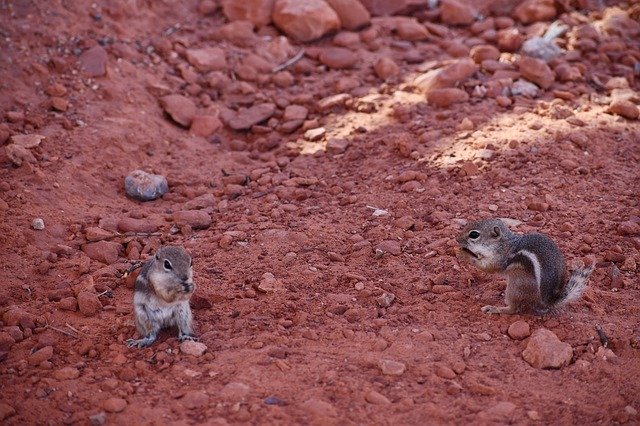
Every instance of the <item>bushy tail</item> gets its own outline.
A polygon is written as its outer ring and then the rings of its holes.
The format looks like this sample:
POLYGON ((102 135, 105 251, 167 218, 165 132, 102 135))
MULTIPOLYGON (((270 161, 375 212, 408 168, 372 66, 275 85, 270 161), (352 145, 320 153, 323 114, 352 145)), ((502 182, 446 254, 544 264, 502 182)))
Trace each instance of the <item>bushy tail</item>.
POLYGON ((595 265, 594 263, 589 266, 578 269, 572 272, 565 286, 561 297, 556 302, 554 308, 558 309, 567 304, 578 300, 581 296, 586 288, 590 276, 594 269, 595 265))

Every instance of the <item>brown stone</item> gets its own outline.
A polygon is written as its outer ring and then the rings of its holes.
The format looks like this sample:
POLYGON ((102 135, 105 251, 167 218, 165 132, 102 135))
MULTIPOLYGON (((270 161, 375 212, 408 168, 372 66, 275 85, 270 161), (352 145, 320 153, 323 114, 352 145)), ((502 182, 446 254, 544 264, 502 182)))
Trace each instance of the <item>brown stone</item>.
POLYGON ((514 17, 524 24, 540 21, 549 21, 554 19, 557 13, 554 2, 554 0, 525 0, 524 2, 520 3, 514 12, 514 17))
POLYGON ((348 30, 356 30, 368 24, 369 24, 371 16, 369 12, 362 4, 359 0, 327 0, 327 2, 338 15, 342 24, 342 27, 348 30))
POLYGON ((555 334, 549 330, 543 328, 534 331, 525 349, 522 354, 524 360, 534 367, 543 369, 550 368, 557 369, 565 366, 569 364, 573 356, 573 351, 571 345, 561 342, 555 334))
POLYGON ((330 47, 322 50, 318 58, 322 63, 330 68, 337 69, 345 69, 353 67, 359 59, 357 55, 351 50, 339 47, 330 47))
POLYGON ((500 57, 501 53, 497 48, 491 45, 477 45, 471 48, 469 56, 475 62, 479 64, 486 60, 492 60, 497 61, 500 57))
POLYGON ((193 117, 193 118, 189 132, 196 136, 204 137, 208 137, 212 135, 222 128, 223 126, 222 122, 218 117, 210 115, 197 115, 193 117))
POLYGON ((473 23, 477 15, 477 11, 469 4, 456 0, 442 0, 440 8, 440 16, 443 23, 450 25, 469 25, 473 23))
POLYGON ((237 21, 241 20, 250 22, 257 27, 262 27, 269 24, 271 21, 271 16, 275 0, 245 0, 241 1, 235 0, 223 0, 222 5, 222 9, 224 14, 229 21, 237 21))
POLYGON ((210 214, 203 210, 185 210, 173 213, 173 219, 175 223, 179 226, 183 226, 188 225, 195 229, 202 229, 207 228, 211 225, 212 221, 210 214))
POLYGON ((255 105, 239 112, 229 111, 224 111, 221 115, 222 120, 224 121, 226 125, 235 130, 245 130, 250 129, 253 125, 258 124, 270 118, 274 113, 276 109, 275 105, 271 103, 264 103, 262 104, 255 105))
POLYGON ((305 42, 315 40, 332 31, 340 29, 340 19, 337 13, 323 0, 305 0, 303 3, 298 0, 276 0, 272 17, 273 21, 277 27, 289 36, 299 41, 305 42))
POLYGON ((396 30, 399 38, 403 40, 410 41, 416 41, 425 40, 429 35, 428 29, 414 18, 402 18, 398 18, 396 30))
POLYGON ((82 53, 79 58, 81 68, 85 74, 91 77, 100 77, 106 75, 106 68, 108 59, 108 55, 105 49, 99 45, 95 45, 82 53))
POLYGON ((479 68, 471 59, 461 59, 443 67, 432 70, 419 76, 414 80, 414 84, 427 93, 431 90, 439 88, 454 87, 473 75, 479 68))
POLYGON ((513 339, 518 340, 522 340, 530 336, 531 333, 529 324, 526 321, 520 320, 511 324, 508 329, 508 335, 513 339))
POLYGON ((160 104, 167 114, 176 122, 185 127, 189 127, 193 119, 197 112, 197 106, 188 98, 181 95, 169 95, 160 98, 160 104))
POLYGON ((438 107, 447 107, 454 104, 468 101, 469 95, 463 90, 455 88, 443 88, 439 89, 434 89, 427 93, 427 102, 431 105, 438 107))
POLYGON ((116 242, 108 241, 97 241, 99 242, 89 243, 82 246, 82 251, 91 259, 107 264, 112 264, 117 261, 119 254, 122 250, 122 246, 116 242))
POLYGON ((198 71, 202 72, 217 71, 225 69, 227 65, 225 53, 223 49, 216 47, 208 47, 200 49, 190 49, 186 51, 186 57, 189 63, 195 67, 198 71))
POLYGON ((610 105, 607 112, 614 114, 619 115, 628 119, 632 119, 633 120, 638 119, 640 113, 637 106, 633 103, 627 100, 614 100, 610 105))
POLYGON ((521 75, 526 79, 534 83, 543 89, 548 89, 553 83, 555 79, 555 74, 547 64, 542 60, 526 56, 521 58, 518 64, 521 75))
POLYGON ((85 316, 90 317, 95 315, 102 310, 102 305, 97 294, 87 291, 82 291, 77 295, 78 306, 81 313, 85 316))

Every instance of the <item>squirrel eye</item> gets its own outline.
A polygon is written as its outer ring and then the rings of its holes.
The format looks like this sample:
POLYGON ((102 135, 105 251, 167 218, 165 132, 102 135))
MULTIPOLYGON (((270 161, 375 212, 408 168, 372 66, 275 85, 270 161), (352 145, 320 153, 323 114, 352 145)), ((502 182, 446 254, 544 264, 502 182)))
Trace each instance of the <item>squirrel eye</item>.
POLYGON ((173 269, 171 264, 170 261, 166 260, 164 262, 164 266, 165 270, 169 271, 173 269))
POLYGON ((478 239, 480 237, 480 233, 478 231, 474 230, 469 233, 469 238, 473 240, 478 239))

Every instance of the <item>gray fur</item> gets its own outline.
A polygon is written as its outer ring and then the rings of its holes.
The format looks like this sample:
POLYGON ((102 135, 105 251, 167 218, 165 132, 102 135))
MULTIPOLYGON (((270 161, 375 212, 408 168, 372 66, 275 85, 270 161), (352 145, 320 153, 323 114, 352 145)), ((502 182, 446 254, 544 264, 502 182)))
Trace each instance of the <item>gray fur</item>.
POLYGON ((506 307, 484 306, 481 311, 488 313, 533 313, 540 314, 557 310, 566 304, 579 299, 585 288, 593 267, 584 268, 574 271, 568 279, 564 257, 554 242, 546 235, 535 233, 520 235, 512 233, 506 225, 498 219, 473 222, 467 225, 459 235, 457 241, 462 249, 460 255, 483 271, 503 273, 507 278, 507 288, 505 292, 506 307), (479 234, 476 238, 471 238, 473 230, 479 234))
POLYGON ((140 339, 130 339, 126 341, 128 347, 145 347, 150 345, 155 341, 160 330, 168 327, 177 326, 179 332, 178 337, 180 341, 187 340, 194 340, 191 309, 188 302, 196 287, 192 280, 192 273, 191 258, 183 248, 175 246, 169 246, 160 248, 155 256, 144 264, 136 280, 133 303, 136 328, 141 337, 140 339))

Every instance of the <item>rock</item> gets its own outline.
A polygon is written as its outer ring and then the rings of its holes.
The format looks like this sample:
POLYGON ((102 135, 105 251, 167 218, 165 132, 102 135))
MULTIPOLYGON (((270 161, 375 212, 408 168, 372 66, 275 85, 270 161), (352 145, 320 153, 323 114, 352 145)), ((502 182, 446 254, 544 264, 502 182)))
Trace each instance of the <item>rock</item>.
POLYGON ((326 148, 326 152, 336 155, 337 154, 341 154, 345 152, 349 144, 349 143, 346 139, 332 138, 327 142, 326 148))
POLYGON ((222 9, 224 14, 229 21, 248 21, 257 27, 262 27, 269 24, 271 21, 271 16, 274 4, 274 0, 246 0, 242 1, 232 0, 223 0, 222 5, 222 9))
POLYGON ((262 275, 262 279, 258 284, 256 288, 259 291, 265 293, 271 293, 278 290, 282 289, 283 285, 281 281, 275 278, 274 274, 267 272, 262 275))
POLYGON ((100 426, 106 424, 107 418, 107 414, 103 411, 100 412, 89 416, 90 425, 94 426, 100 426))
POLYGON ((82 251, 91 259, 110 265, 116 263, 120 252, 122 248, 120 244, 110 241, 97 241, 99 242, 89 243, 82 246, 82 251))
POLYGON ((118 413, 124 411, 127 406, 127 401, 121 398, 114 397, 106 399, 102 404, 102 408, 107 412, 112 413, 118 413))
POLYGON ((409 2, 406 0, 360 0, 366 9, 374 16, 387 16, 396 14, 402 10, 407 8, 409 2))
POLYGON ((486 413, 491 421, 498 421, 508 423, 510 423, 517 406, 510 402, 506 401, 502 401, 491 407, 486 411, 486 413))
POLYGON ((188 340, 180 343, 180 350, 182 353, 196 357, 200 357, 206 352, 207 348, 205 344, 201 342, 191 341, 188 340))
POLYGON ((567 63, 563 63, 555 67, 555 72, 559 81, 563 82, 576 81, 582 79, 582 74, 579 68, 575 66, 571 66, 571 65, 567 63))
POLYGON ((204 209, 208 207, 214 207, 216 204, 216 200, 213 194, 203 194, 185 203, 185 210, 193 210, 204 209))
POLYGON ((429 33, 426 27, 419 22, 413 18, 398 18, 397 23, 396 31, 400 39, 408 41, 418 41, 427 39, 429 37, 429 33))
POLYGON ((374 390, 369 390, 365 395, 365 400, 370 403, 376 405, 384 405, 391 404, 391 401, 383 395, 378 392, 374 390))
POLYGON ((113 233, 110 232, 99 227, 88 227, 85 231, 85 235, 86 239, 90 242, 94 242, 104 240, 109 238, 113 236, 113 233))
POLYGON ((227 400, 236 402, 241 401, 248 395, 251 389, 250 386, 240 382, 231 382, 227 384, 220 390, 219 395, 222 398, 227 400))
POLYGON ((318 59, 322 63, 330 68, 337 69, 345 69, 353 67, 360 58, 352 50, 340 47, 330 47, 322 50, 318 59))
POLYGON ((10 144, 5 147, 5 152, 10 161, 16 166, 19 167, 25 162, 35 164, 37 161, 35 157, 28 149, 16 144, 10 144))
POLYGON ((371 16, 369 12, 362 4, 359 0, 327 0, 327 2, 338 15, 343 28, 350 30, 356 30, 368 24, 369 24, 371 16))
POLYGON ((273 21, 277 27, 289 36, 299 41, 305 42, 315 40, 332 31, 340 29, 340 19, 336 12, 323 0, 306 0, 303 2, 296 0, 276 0, 272 17, 273 21))
POLYGON ((6 326, 18 326, 18 325, 24 329, 29 328, 34 328, 35 326, 34 316, 21 309, 16 307, 12 307, 3 314, 2 320, 6 326))
POLYGON ((195 115, 192 120, 189 132, 196 136, 204 137, 208 137, 212 135, 222 128, 223 124, 219 118, 215 116, 205 115, 195 115))
POLYGON ((185 127, 189 127, 193 119, 197 112, 197 106, 188 98, 181 95, 168 95, 160 98, 160 103, 165 112, 177 123, 185 127))
POLYGON ((378 59, 374 65, 374 70, 377 76, 382 79, 386 80, 391 77, 399 74, 400 70, 399 66, 390 58, 386 57, 383 57, 378 59))
POLYGON ((200 49, 188 49, 186 52, 186 57, 189 63, 195 67, 200 72, 205 73, 211 71, 217 71, 224 70, 227 66, 225 51, 218 47, 208 47, 200 49))
POLYGON ((443 108, 447 107, 456 103, 460 103, 465 102, 469 100, 469 96, 464 90, 455 88, 442 88, 440 89, 434 89, 429 92, 426 97, 428 103, 434 106, 443 108))
POLYGON ((319 112, 325 112, 329 110, 339 106, 343 106, 347 100, 351 99, 351 96, 345 93, 339 93, 339 94, 328 96, 324 98, 317 102, 316 107, 319 112))
POLYGON ((207 228, 211 225, 212 221, 210 214, 203 210, 186 210, 173 213, 173 219, 176 224, 181 227, 187 225, 194 229, 203 229, 207 228))
POLYGON ((0 421, 2 421, 16 414, 16 410, 13 407, 6 403, 2 402, 0 402, 0 421))
POLYGON ((78 294, 77 299, 79 309, 82 314, 87 317, 91 317, 95 315, 103 309, 102 305, 97 294, 92 292, 87 291, 83 291, 78 294))
POLYGON ((522 96, 530 98, 534 98, 538 96, 540 91, 538 87, 534 84, 530 82, 523 80, 519 80, 514 82, 510 89, 511 94, 514 96, 522 96))
POLYGON ((326 129, 324 127, 320 127, 318 128, 310 129, 306 131, 304 135, 305 139, 309 140, 310 141, 316 141, 321 139, 326 133, 326 129))
POLYGON ((69 106, 69 102, 67 99, 58 97, 53 97, 49 100, 51 100, 51 108, 57 111, 63 112, 67 111, 69 106))
POLYGON ((380 307, 385 308, 387 308, 391 306, 394 301, 396 297, 393 293, 386 292, 379 296, 376 300, 376 301, 380 307))
POLYGON ((614 100, 610 105, 607 112, 614 114, 619 115, 625 118, 634 120, 638 118, 640 114, 638 107, 633 103, 629 101, 625 100, 614 100))
POLYGON ((404 363, 391 360, 382 360, 379 362, 379 366, 383 374, 388 375, 395 376, 399 376, 403 374, 406 370, 406 366, 404 363))
POLYGON ((148 219, 139 219, 127 217, 119 219, 117 223, 117 229, 121 232, 126 233, 130 232, 137 233, 152 233, 158 230, 159 225, 156 221, 148 219))
POLYGON ((471 5, 463 3, 457 0, 442 0, 440 8, 440 16, 443 23, 450 25, 469 25, 473 23, 478 13, 471 5))
POLYGON ((55 379, 60 380, 69 380, 78 378, 80 376, 80 372, 77 368, 69 367, 64 367, 60 369, 55 371, 52 375, 55 379))
POLYGON ((44 220, 40 218, 36 218, 32 220, 31 227, 35 230, 44 230, 45 226, 44 220))
POLYGON ((520 72, 524 78, 536 84, 543 89, 548 89, 553 83, 555 79, 554 71, 542 60, 526 56, 521 58, 518 64, 520 72))
POLYGON ((305 120, 308 115, 308 109, 302 105, 288 105, 285 109, 283 115, 283 121, 301 120, 305 120))
POLYGON ((80 66, 85 75, 92 77, 100 77, 106 75, 106 68, 108 59, 108 55, 105 49, 99 45, 95 45, 82 53, 79 58, 80 66))
POLYGON ((508 334, 512 339, 517 340, 522 340, 527 337, 529 337, 531 333, 529 324, 526 321, 520 320, 511 324, 508 329, 508 334))
POLYGON ((524 55, 536 58, 541 59, 547 62, 562 54, 564 51, 552 42, 541 37, 533 37, 522 43, 521 52, 524 55))
POLYGON ((383 254, 388 253, 392 255, 397 256, 401 254, 402 250, 400 242, 396 240, 386 240, 379 243, 373 250, 377 253, 381 253, 383 254))
POLYGON ((40 365, 42 362, 50 360, 52 357, 54 352, 52 346, 46 346, 29 355, 27 359, 29 365, 36 366, 40 365))
POLYGON ((554 0, 526 0, 517 6, 514 12, 514 17, 524 24, 540 21, 546 21, 553 20, 557 13, 554 2, 554 0))
POLYGON ((414 81, 414 85, 420 88, 426 93, 434 89, 454 87, 473 75, 479 68, 471 59, 461 59, 441 68, 432 70, 426 73, 419 75, 414 81))
POLYGON ((68 297, 61 299, 58 303, 58 308, 62 310, 74 312, 77 311, 78 307, 77 299, 74 297, 68 297))
POLYGON ((617 7, 609 7, 604 10, 604 15, 602 21, 602 29, 606 34, 627 37, 634 37, 640 34, 640 24, 637 20, 637 14, 635 20, 630 17, 627 11, 625 11, 617 7))
POLYGON ((164 176, 147 173, 141 170, 134 170, 126 177, 124 182, 126 194, 130 197, 140 201, 149 201, 160 197, 169 191, 167 179, 164 176))
POLYGON ((301 408, 307 412, 315 416, 322 417, 336 417, 338 413, 334 406, 327 402, 317 399, 313 398, 308 400, 302 404, 301 408))
POLYGON ((532 367, 543 369, 552 368, 557 369, 569 364, 572 358, 573 354, 571 345, 561 342, 555 334, 549 330, 542 328, 534 331, 525 349, 522 353, 523 359, 529 363, 532 367))
POLYGON ((479 64, 486 60, 493 60, 497 61, 501 56, 501 52, 495 47, 487 44, 477 45, 471 48, 469 55, 472 60, 478 64, 479 64))
POLYGON ((36 134, 31 134, 27 135, 22 134, 18 135, 14 135, 10 137, 10 142, 16 145, 26 148, 33 148, 39 146, 42 140, 46 138, 45 136, 36 134))
POLYGON ((0 332, 0 352, 6 352, 10 350, 12 346, 16 343, 16 340, 8 333, 4 332, 0 332))
POLYGON ((10 326, 4 327, 4 332, 5 332, 16 342, 22 341, 24 338, 24 334, 20 328, 20 327, 16 325, 17 326, 10 326))
POLYGON ((275 104, 269 103, 262 103, 264 104, 255 105, 239 112, 226 111, 221 114, 221 118, 226 125, 234 130, 245 130, 249 129, 254 125, 258 124, 270 118, 274 113, 276 109, 275 104))

